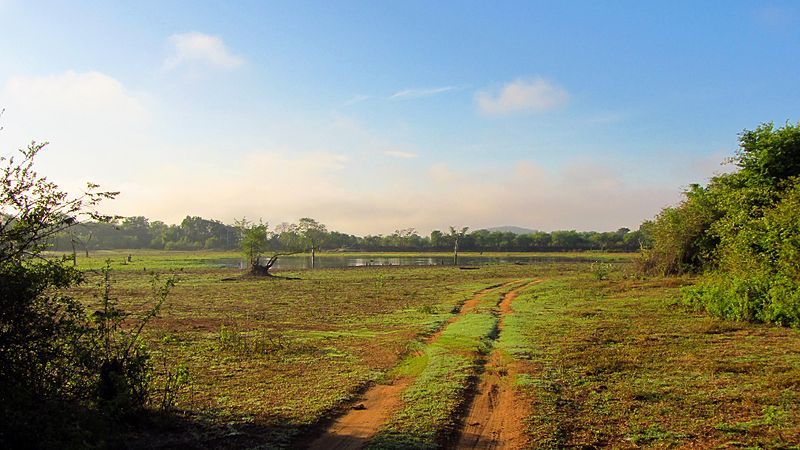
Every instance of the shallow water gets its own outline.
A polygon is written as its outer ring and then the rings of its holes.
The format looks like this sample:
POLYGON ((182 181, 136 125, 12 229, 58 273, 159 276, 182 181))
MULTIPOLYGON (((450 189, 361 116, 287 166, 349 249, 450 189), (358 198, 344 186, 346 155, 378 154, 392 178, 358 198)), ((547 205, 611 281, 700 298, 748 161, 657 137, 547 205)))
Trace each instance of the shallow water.
MULTIPOLYGON (((419 266, 454 265, 452 257, 404 256, 398 257, 374 257, 332 256, 327 255, 316 257, 316 268, 337 268, 371 266, 419 266)), ((577 256, 524 256, 502 257, 464 256, 459 258, 459 266, 474 266, 492 264, 507 264, 511 263, 520 264, 551 263, 562 262, 596 262, 597 258, 577 256)), ((311 268, 311 257, 305 255, 280 257, 274 266, 275 269, 293 270, 311 268)), ((244 268, 245 260, 237 258, 221 258, 207 261, 210 266, 244 268)))

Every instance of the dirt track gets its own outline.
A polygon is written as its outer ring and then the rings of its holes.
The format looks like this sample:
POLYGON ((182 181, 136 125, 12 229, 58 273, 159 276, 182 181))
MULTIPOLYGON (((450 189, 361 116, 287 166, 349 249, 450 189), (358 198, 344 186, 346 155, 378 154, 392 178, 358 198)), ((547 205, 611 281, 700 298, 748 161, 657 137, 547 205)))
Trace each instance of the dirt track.
MULTIPOLYGON (((516 448, 517 443, 524 443, 521 426, 521 418, 514 415, 512 382, 514 377, 505 377, 506 370, 499 359, 499 353, 494 351, 485 367, 486 370, 470 408, 470 412, 460 436, 457 448, 516 448)), ((362 448, 378 431, 391 414, 402 406, 401 393, 413 380, 409 378, 401 378, 388 385, 378 384, 371 387, 348 411, 333 422, 308 448, 315 450, 354 450, 362 448)), ((458 315, 450 319, 444 327, 428 339, 426 345, 436 341, 447 324, 452 323, 473 310, 483 297, 495 289, 520 282, 514 281, 500 285, 492 286, 482 290, 463 303, 458 315)), ((498 329, 502 329, 503 315, 510 311, 510 305, 517 294, 527 283, 505 294, 499 306, 500 314, 498 329)))
POLYGON ((309 449, 320 450, 353 450, 361 448, 369 438, 373 436, 380 427, 401 404, 400 394, 411 381, 407 378, 395 380, 391 385, 376 385, 369 389, 357 403, 345 414, 340 417, 318 438, 310 445, 309 449))
MULTIPOLYGON (((524 417, 524 409, 516 405, 513 386, 514 376, 513 368, 503 360, 501 353, 496 348, 491 353, 471 404, 454 448, 461 449, 514 449, 523 448, 526 442, 522 421, 524 417)), ((498 323, 498 335, 502 332, 505 315, 512 311, 511 304, 520 291, 531 283, 527 283, 504 295, 500 305, 500 317, 498 323)))

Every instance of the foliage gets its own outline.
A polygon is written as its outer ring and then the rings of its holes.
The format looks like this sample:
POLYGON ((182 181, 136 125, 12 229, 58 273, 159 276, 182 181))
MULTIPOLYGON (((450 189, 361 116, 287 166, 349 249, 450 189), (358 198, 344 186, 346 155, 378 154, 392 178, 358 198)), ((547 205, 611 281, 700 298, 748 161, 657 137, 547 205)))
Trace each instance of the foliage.
POLYGON ((639 270, 645 273, 662 275, 679 274, 696 271, 712 261, 716 240, 708 231, 719 215, 706 188, 694 184, 684 193, 685 197, 684 201, 676 207, 665 207, 654 221, 643 226, 648 240, 654 244, 644 250, 638 262, 639 270))
POLYGON ((260 265, 260 259, 268 249, 269 235, 268 224, 262 222, 254 223, 243 218, 236 223, 240 233, 240 246, 250 269, 254 269, 260 265))
POLYGON ((326 226, 311 218, 301 218, 293 228, 300 237, 306 248, 314 250, 318 249, 323 243, 327 233, 326 226))
MULTIPOLYGON (((111 296, 111 274, 110 261, 107 266, 102 269, 103 278, 100 284, 102 289, 100 309, 93 313, 94 327, 91 329, 95 344, 99 346, 99 350, 95 356, 99 378, 97 385, 97 399, 102 408, 114 415, 122 415, 134 412, 144 407, 150 398, 151 378, 152 369, 149 352, 141 337, 142 331, 149 321, 157 316, 176 280, 174 276, 161 283, 158 274, 151 277, 151 297, 153 305, 135 324, 131 324, 133 317, 121 308, 117 299, 111 296)), ((170 389, 165 390, 165 397, 170 389)))
MULTIPOLYGON (((89 222, 67 232, 57 233, 52 239, 54 249, 71 251, 74 244, 85 253, 95 250, 122 249, 198 250, 234 250, 240 248, 240 231, 237 225, 228 225, 216 220, 187 216, 180 224, 170 225, 138 216, 107 223, 89 222)), ((433 230, 429 236, 422 236, 413 228, 399 229, 390 234, 361 236, 330 230, 323 224, 311 218, 302 218, 296 223, 280 223, 268 237, 268 249, 273 251, 289 249, 300 251, 329 249, 390 252, 397 251, 443 251, 454 248, 452 237, 440 230, 433 230)), ((626 228, 606 232, 563 230, 548 232, 539 231, 520 235, 509 231, 474 230, 459 237, 459 251, 498 252, 561 251, 587 251, 592 250, 622 252, 638 251, 647 241, 640 230, 632 231, 626 228)))
MULTIPOLYGON (((252 275, 259 275, 266 276, 270 275, 269 271, 276 262, 280 256, 285 256, 301 252, 303 249, 298 249, 296 237, 297 235, 293 230, 288 232, 292 236, 285 245, 290 249, 283 251, 273 251, 271 255, 264 264, 261 262, 261 258, 270 248, 270 240, 277 234, 269 231, 268 224, 262 222, 254 223, 243 218, 237 222, 237 226, 240 232, 240 244, 243 253, 248 262, 248 269, 252 275)), ((287 235, 285 231, 282 235, 287 235)))
POLYGON ((35 156, 48 144, 32 142, 27 149, 20 150, 21 160, 12 157, 0 157, 0 220, 0 263, 11 262, 19 262, 24 259, 38 256, 47 246, 47 239, 83 220, 107 220, 112 219, 92 209, 103 200, 113 198, 119 193, 97 191, 98 186, 89 182, 87 191, 79 197, 70 197, 53 183, 38 175, 33 166, 35 156))
POLYGON ((684 299, 686 303, 729 319, 770 322, 800 327, 800 269, 797 264, 800 256, 800 125, 789 125, 776 129, 773 124, 764 124, 751 131, 744 131, 740 136, 740 147, 732 161, 738 168, 737 172, 714 176, 706 187, 693 185, 678 208, 665 208, 647 229, 653 242, 640 261, 641 270, 648 273, 677 274, 687 272, 701 272, 705 274, 696 287, 687 289, 684 299))
POLYGON ((87 317, 82 303, 62 292, 83 282, 84 275, 61 259, 46 259, 42 254, 50 238, 86 220, 107 221, 112 219, 93 210, 103 200, 113 198, 117 193, 97 191, 98 186, 90 183, 85 194, 73 198, 33 170, 34 159, 46 145, 33 143, 21 153, 21 158, 1 158, 0 193, 0 381, 0 446, 19 446, 46 447, 99 439, 94 433, 107 434, 89 422, 100 413, 107 418, 120 417, 143 405, 149 381, 146 365, 147 355, 138 338, 146 320, 130 335, 120 327, 127 315, 115 306, 105 290, 106 307, 92 318, 87 317))

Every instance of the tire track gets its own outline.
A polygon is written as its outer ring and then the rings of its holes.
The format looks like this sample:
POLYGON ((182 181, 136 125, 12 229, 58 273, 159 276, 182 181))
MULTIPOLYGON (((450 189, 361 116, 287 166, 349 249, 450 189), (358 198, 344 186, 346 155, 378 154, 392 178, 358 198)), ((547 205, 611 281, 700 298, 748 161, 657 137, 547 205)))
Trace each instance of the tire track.
MULTIPOLYGON (((391 384, 376 384, 371 387, 353 404, 349 410, 339 417, 318 437, 309 445, 308 449, 319 450, 355 450, 361 448, 378 432, 380 428, 402 404, 401 394, 411 383, 414 379, 407 377, 395 379, 391 384)), ((446 327, 465 315, 473 311, 484 297, 496 290, 520 282, 516 280, 509 282, 490 286, 479 291, 463 303, 458 313, 452 317, 435 333, 425 341, 425 345, 429 345, 435 342, 446 327)))
MULTIPOLYGON (((515 374, 512 366, 506 362, 498 348, 493 348, 484 367, 483 373, 474 394, 454 448, 461 449, 519 449, 525 446, 527 438, 524 432, 523 421, 526 411, 515 404, 514 384, 515 374)), ((542 280, 533 280, 513 289, 504 295, 499 305, 499 316, 495 343, 504 328, 504 317, 512 312, 512 303, 521 290, 542 280)))

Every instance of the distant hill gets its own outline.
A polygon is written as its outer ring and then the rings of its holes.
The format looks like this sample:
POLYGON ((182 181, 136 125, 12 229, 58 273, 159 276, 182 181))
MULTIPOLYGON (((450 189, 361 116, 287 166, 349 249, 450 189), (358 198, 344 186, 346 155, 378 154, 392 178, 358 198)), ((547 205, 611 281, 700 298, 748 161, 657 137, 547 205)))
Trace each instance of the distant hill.
POLYGON ((497 227, 487 228, 488 231, 497 232, 495 231, 506 232, 511 232, 517 234, 528 234, 533 233, 537 230, 515 226, 499 226, 497 227))

